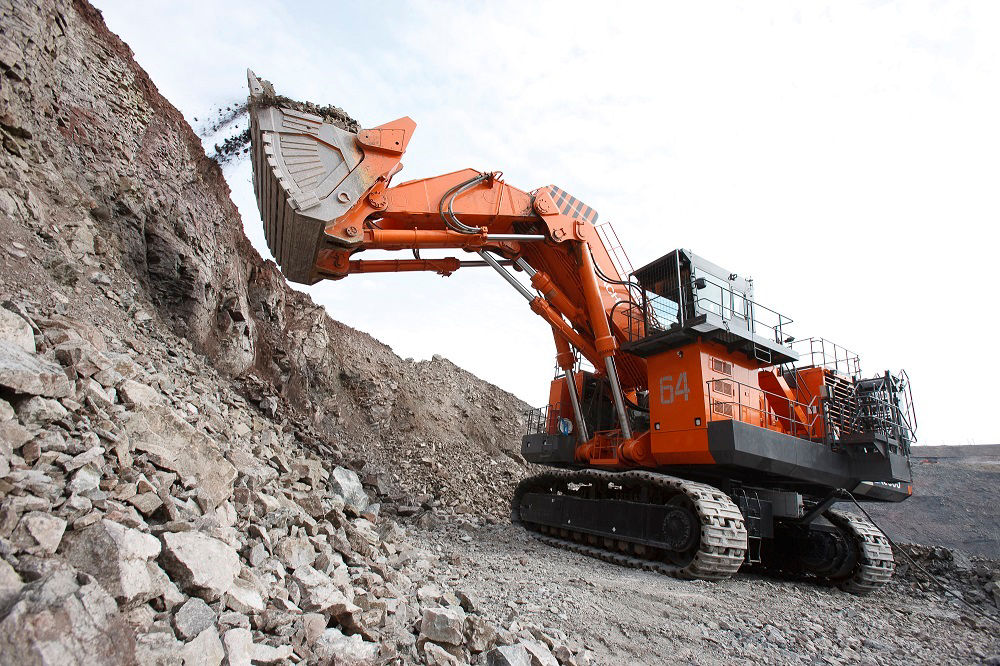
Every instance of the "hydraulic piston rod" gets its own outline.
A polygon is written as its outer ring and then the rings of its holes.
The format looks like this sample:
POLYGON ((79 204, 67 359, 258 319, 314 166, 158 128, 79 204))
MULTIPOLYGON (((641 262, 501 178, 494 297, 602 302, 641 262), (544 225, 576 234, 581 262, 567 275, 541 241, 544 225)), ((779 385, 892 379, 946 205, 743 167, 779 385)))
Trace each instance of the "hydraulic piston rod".
POLYGON ((576 423, 578 438, 581 443, 589 442, 589 437, 586 424, 581 411, 574 373, 572 369, 565 369, 565 378, 576 423))
POLYGON ((536 297, 531 291, 512 275, 488 252, 481 250, 477 253, 491 266, 529 302, 533 301, 536 297))
POLYGON ((624 404, 622 391, 614 359, 611 355, 604 358, 609 381, 611 382, 612 393, 623 437, 626 441, 632 438, 632 434, 624 404))

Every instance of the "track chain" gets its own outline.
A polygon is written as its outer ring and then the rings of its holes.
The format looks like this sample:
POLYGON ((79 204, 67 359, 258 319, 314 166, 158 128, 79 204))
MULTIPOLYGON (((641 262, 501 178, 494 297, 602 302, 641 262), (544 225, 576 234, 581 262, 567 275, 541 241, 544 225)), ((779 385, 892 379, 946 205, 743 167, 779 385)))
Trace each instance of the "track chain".
MULTIPOLYGON (((684 566, 623 553, 617 549, 628 549, 631 545, 610 535, 601 538, 612 540, 614 548, 604 548, 537 532, 540 526, 533 524, 523 524, 533 536, 544 543, 620 565, 658 572, 686 579, 724 580, 730 578, 743 563, 747 546, 747 534, 742 513, 726 494, 712 486, 648 471, 613 472, 601 470, 581 470, 548 472, 523 480, 516 488, 512 502, 512 521, 522 525, 519 510, 521 496, 530 491, 555 492, 571 483, 613 483, 625 485, 650 485, 685 494, 694 505, 701 523, 701 536, 698 549, 691 562, 684 566)), ((575 531, 574 536, 584 536, 575 531)))
POLYGON ((841 581, 834 581, 840 589, 858 595, 866 595, 888 583, 892 577, 895 567, 891 545, 887 537, 872 523, 859 515, 840 511, 830 510, 824 514, 830 521, 850 534, 858 550, 858 563, 851 576, 841 581))

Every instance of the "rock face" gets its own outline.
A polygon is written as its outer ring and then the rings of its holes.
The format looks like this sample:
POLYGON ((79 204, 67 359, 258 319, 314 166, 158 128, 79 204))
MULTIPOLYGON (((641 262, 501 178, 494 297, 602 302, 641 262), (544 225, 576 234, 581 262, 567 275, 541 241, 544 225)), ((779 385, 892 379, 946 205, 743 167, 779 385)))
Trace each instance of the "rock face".
MULTIPOLYGON (((108 611, 88 636, 125 629, 137 639, 121 641, 121 663, 277 663, 282 660, 347 663, 415 662, 434 654, 471 654, 464 636, 441 653, 417 645, 420 617, 439 601, 416 596, 432 574, 427 554, 410 544, 400 518, 426 525, 449 516, 471 527, 505 514, 508 491, 528 469, 517 453, 523 403, 441 359, 418 363, 402 360, 371 337, 333 321, 252 250, 222 175, 180 114, 164 98, 86 0, 0 3, 0 236, 0 475, 0 599, 21 599, 11 606, 0 603, 1 640, 18 656, 51 640, 98 659, 103 653, 69 630, 63 643, 23 628, 43 606, 24 606, 58 561, 74 566, 87 599, 100 598, 108 611), (458 461, 450 470, 430 464, 432 454, 458 461)), ((476 644, 495 643, 496 621, 480 617, 476 644)), ((45 604, 75 614, 72 595, 45 604)), ((344 113, 337 122, 357 126, 344 113)))

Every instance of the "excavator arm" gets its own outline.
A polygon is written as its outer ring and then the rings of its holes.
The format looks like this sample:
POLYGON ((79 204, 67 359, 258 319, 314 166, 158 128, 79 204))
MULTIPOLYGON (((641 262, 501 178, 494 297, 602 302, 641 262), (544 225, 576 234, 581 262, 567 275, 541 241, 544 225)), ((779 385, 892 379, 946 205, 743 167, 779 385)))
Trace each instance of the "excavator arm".
MULTIPOLYGON (((501 173, 469 169, 393 185, 393 178, 402 168, 401 159, 417 125, 407 117, 355 133, 326 122, 322 117, 283 105, 268 84, 248 72, 255 190, 264 221, 267 243, 287 278, 304 283, 343 278, 354 273, 432 271, 447 276, 469 267, 490 267, 500 274, 552 328, 560 365, 571 378, 578 353, 610 381, 623 435, 631 437, 622 387, 631 392, 646 389, 645 361, 619 350, 633 322, 625 308, 615 306, 629 302, 629 282, 620 275, 595 226, 597 212, 554 185, 526 192, 504 182, 501 173), (459 250, 479 256, 474 260, 420 258, 420 250, 459 250), (412 258, 366 260, 358 258, 364 250, 412 251, 412 258)), ((579 416, 578 431, 586 429, 579 416)))

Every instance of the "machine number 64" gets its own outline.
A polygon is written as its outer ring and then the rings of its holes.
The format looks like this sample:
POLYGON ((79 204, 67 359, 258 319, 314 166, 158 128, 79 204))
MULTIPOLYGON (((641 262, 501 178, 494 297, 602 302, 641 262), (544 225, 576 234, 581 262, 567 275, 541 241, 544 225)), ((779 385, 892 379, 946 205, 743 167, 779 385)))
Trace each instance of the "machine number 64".
POLYGON ((678 375, 675 385, 673 375, 666 375, 661 377, 659 382, 660 396, 660 400, 661 404, 667 405, 671 404, 682 396, 686 402, 689 400, 689 390, 686 372, 682 372, 678 375))

